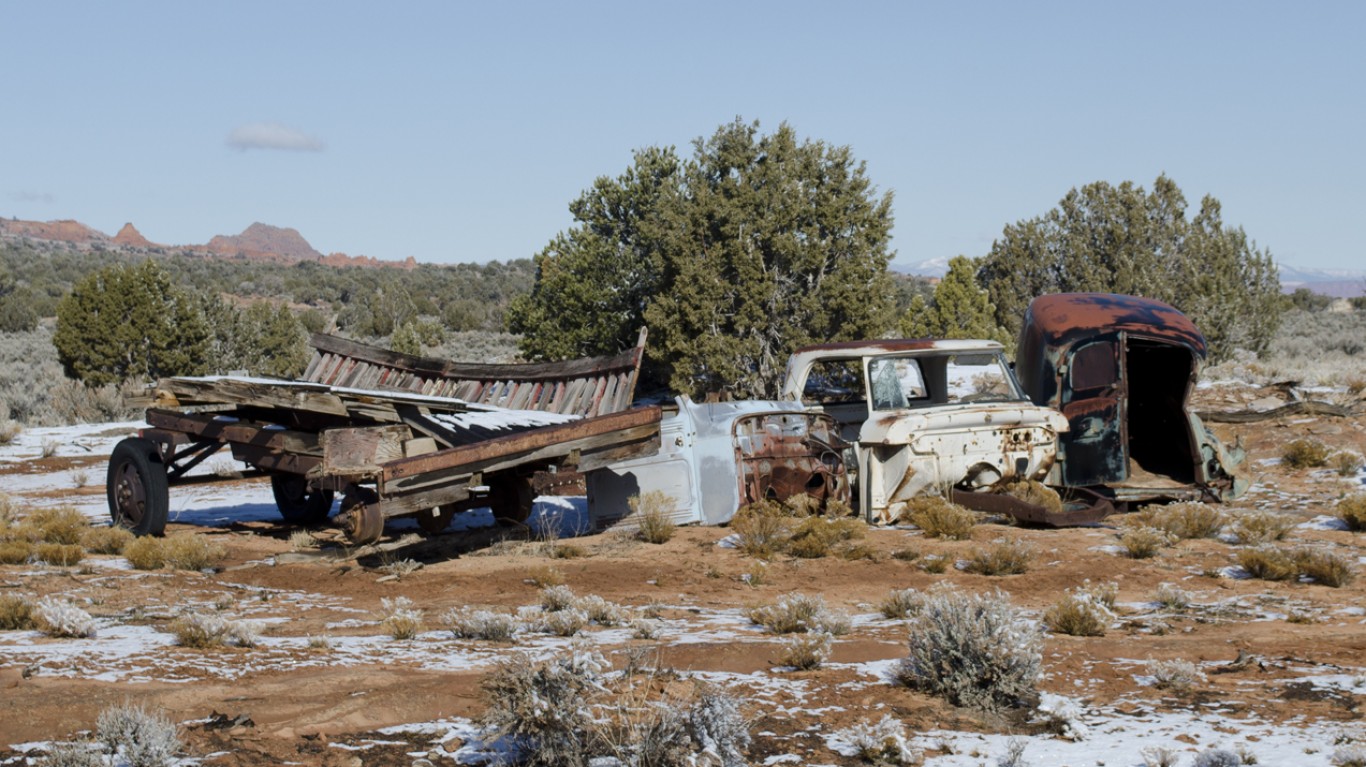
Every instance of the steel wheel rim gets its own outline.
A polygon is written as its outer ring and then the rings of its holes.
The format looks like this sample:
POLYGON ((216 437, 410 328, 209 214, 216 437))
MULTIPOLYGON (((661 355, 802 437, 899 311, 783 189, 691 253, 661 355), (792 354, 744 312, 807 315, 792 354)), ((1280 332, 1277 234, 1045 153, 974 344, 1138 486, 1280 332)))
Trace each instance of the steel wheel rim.
POLYGON ((116 473, 115 498, 120 521, 128 526, 136 526, 142 519, 147 499, 147 492, 137 468, 129 461, 120 466, 116 473))

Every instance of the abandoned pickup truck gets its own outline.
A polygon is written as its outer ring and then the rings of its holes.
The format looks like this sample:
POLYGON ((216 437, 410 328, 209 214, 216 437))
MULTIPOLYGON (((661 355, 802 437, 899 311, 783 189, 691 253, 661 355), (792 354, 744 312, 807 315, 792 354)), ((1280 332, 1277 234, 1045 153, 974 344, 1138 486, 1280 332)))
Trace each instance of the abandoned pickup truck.
POLYGON ((1122 507, 1130 503, 1183 500, 1226 500, 1241 494, 1249 484, 1235 472, 1245 457, 1241 446, 1224 446, 1191 409, 1188 401, 1207 353, 1205 338, 1184 314, 1161 301, 1125 295, 1082 293, 1045 295, 1034 300, 1027 311, 1017 346, 1016 375, 1034 403, 1061 411, 1071 429, 1061 437, 1057 463, 1046 481, 1049 485, 1092 489, 1122 507))
POLYGON ((967 505, 985 508, 973 499, 1005 499, 996 493, 1014 481, 1044 479, 1054 465, 1059 434, 1069 425, 1057 411, 1033 404, 1017 382, 998 342, 977 340, 884 340, 835 343, 798 349, 790 358, 782 391, 783 399, 800 401, 806 410, 827 415, 839 423, 840 437, 851 446, 845 453, 846 467, 854 482, 856 506, 869 523, 893 523, 911 499, 923 494, 943 494, 967 505))

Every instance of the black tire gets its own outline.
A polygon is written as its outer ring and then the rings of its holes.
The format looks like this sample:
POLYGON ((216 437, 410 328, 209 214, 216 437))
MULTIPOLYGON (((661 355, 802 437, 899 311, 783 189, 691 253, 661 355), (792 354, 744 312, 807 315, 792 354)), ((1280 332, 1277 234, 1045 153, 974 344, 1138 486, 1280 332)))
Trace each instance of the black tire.
POLYGON ((271 475, 272 490, 278 510, 285 521, 290 523, 307 525, 320 523, 326 520, 332 507, 334 493, 331 489, 310 490, 304 476, 296 474, 276 473, 271 475))
POLYGON ((488 499, 490 509, 499 522, 510 524, 524 524, 533 509, 535 494, 530 478, 511 476, 504 476, 491 481, 488 499))
POLYGON ((159 536, 164 532, 169 506, 169 489, 166 469, 154 442, 141 438, 128 438, 117 443, 110 457, 106 484, 108 504, 113 524, 128 529, 138 536, 159 536))

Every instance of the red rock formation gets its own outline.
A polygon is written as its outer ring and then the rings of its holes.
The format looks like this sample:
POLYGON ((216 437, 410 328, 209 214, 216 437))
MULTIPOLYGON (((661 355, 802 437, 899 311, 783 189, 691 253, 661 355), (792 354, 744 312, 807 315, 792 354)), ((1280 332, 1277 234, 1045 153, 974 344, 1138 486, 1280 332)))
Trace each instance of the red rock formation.
POLYGON ((113 243, 124 246, 145 248, 154 246, 154 244, 147 240, 130 222, 125 224, 113 238, 113 243))
POLYGON ((210 251, 230 255, 239 254, 273 260, 295 261, 306 260, 319 260, 323 257, 295 229, 270 226, 258 222, 251 225, 239 235, 233 236, 218 235, 211 239, 207 246, 210 251))

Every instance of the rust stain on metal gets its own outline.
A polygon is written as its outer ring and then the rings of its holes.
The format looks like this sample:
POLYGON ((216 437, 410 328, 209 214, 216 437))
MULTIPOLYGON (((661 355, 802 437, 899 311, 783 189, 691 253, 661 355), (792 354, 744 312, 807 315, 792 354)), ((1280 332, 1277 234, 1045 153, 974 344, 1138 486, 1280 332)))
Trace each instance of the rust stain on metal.
POLYGON ((830 501, 850 502, 850 491, 842 455, 846 445, 838 435, 838 427, 830 417, 786 413, 757 415, 739 419, 735 426, 736 455, 742 499, 747 503, 768 499, 781 501, 805 493, 823 507, 830 501))

